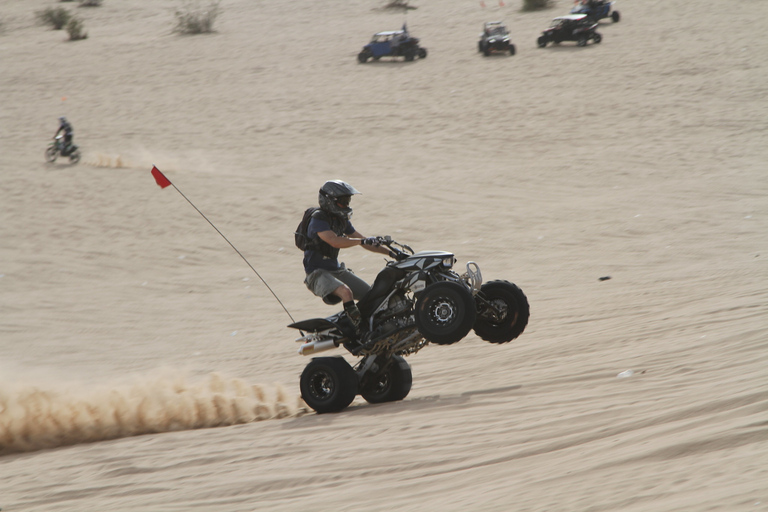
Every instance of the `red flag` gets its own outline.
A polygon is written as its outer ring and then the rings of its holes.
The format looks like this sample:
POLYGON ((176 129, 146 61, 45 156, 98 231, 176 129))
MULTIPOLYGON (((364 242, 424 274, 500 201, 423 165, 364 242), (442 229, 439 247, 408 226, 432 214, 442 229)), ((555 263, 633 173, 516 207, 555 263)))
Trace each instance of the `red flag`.
POLYGON ((155 166, 153 166, 151 173, 155 179, 158 185, 162 188, 169 186, 172 184, 162 172, 155 166))

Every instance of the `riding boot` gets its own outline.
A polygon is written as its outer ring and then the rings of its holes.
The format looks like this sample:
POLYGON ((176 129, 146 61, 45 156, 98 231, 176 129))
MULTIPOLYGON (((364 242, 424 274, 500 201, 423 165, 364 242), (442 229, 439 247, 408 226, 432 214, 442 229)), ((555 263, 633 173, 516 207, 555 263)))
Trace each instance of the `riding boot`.
POLYGON ((347 317, 354 327, 354 335, 357 341, 361 340, 364 328, 361 314, 357 306, 354 301, 348 301, 343 304, 345 313, 347 317))

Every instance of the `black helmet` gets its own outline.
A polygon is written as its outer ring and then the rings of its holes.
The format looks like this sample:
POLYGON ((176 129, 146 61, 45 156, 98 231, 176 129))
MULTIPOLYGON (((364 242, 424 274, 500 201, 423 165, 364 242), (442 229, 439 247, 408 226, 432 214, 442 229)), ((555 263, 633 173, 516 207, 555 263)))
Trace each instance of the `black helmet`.
POLYGON ((319 192, 318 200, 320 208, 324 211, 330 214, 347 220, 352 215, 352 210, 349 206, 351 195, 360 194, 360 192, 346 182, 338 180, 332 180, 324 183, 319 192))

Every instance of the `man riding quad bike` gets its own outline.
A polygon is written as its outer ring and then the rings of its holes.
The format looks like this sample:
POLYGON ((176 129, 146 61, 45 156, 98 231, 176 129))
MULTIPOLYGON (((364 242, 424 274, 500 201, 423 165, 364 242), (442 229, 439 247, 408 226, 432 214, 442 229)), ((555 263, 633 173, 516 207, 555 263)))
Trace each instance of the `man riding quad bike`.
POLYGON ((377 237, 379 246, 389 249, 394 258, 379 273, 369 292, 357 303, 367 335, 361 340, 351 338, 348 314, 343 311, 325 318, 317 318, 296 322, 288 326, 301 331, 299 354, 308 355, 344 346, 351 355, 361 358, 354 368, 343 357, 316 357, 305 367, 300 379, 301 395, 307 405, 319 413, 336 412, 346 408, 359 393, 369 404, 401 400, 409 394, 412 382, 411 368, 403 357, 417 352, 429 344, 448 345, 458 342, 472 330, 481 338, 495 344, 505 343, 517 338, 524 330, 529 320, 529 306, 526 296, 515 284, 502 280, 483 283, 479 266, 473 262, 467 262, 466 272, 460 275, 452 269, 456 261, 453 253, 442 251, 426 251, 418 252, 387 237, 377 237))

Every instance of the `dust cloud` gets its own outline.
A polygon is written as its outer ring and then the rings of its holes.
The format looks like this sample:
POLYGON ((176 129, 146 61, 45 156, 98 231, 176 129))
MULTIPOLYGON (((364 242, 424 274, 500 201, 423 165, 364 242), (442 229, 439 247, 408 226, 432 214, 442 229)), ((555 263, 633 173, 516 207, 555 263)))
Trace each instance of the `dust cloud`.
POLYGON ((177 371, 164 371, 159 374, 136 376, 127 384, 107 384, 100 386, 37 384, 8 383, 0 380, 0 455, 46 449, 69 445, 155 433, 233 425, 270 419, 295 417, 307 411, 299 396, 288 394, 280 385, 266 386, 248 383, 242 379, 228 377, 215 373, 196 379, 177 371))
POLYGON ((116 156, 98 153, 98 154, 87 155, 81 162, 86 165, 101 168, 113 168, 115 169, 130 168, 134 166, 134 164, 118 154, 116 156))

